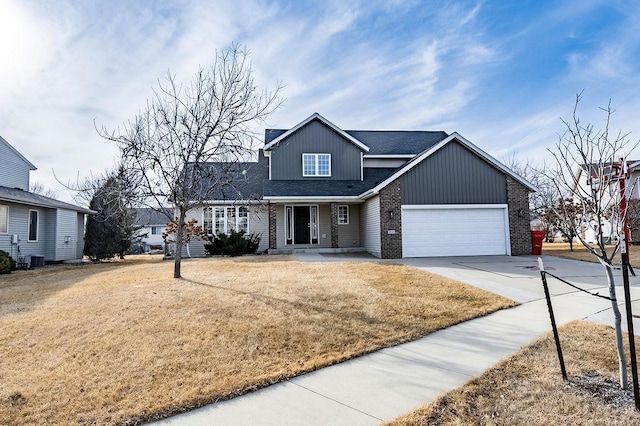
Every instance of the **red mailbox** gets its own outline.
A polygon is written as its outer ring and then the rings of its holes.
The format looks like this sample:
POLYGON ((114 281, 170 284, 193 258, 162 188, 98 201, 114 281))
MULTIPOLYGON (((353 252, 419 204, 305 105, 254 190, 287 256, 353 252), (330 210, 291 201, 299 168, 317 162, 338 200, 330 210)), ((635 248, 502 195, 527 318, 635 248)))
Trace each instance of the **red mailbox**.
POLYGON ((542 246, 545 235, 545 231, 531 231, 532 241, 532 254, 535 255, 541 255, 542 253, 542 246))

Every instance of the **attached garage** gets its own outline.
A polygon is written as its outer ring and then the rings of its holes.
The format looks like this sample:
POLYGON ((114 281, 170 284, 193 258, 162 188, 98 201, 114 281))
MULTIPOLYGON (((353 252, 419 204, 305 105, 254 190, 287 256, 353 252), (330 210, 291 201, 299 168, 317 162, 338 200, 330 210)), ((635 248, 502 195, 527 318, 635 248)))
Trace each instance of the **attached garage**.
POLYGON ((402 257, 472 256, 477 255, 510 255, 508 211, 507 205, 497 204, 489 205, 403 205, 401 210, 402 218, 402 257))

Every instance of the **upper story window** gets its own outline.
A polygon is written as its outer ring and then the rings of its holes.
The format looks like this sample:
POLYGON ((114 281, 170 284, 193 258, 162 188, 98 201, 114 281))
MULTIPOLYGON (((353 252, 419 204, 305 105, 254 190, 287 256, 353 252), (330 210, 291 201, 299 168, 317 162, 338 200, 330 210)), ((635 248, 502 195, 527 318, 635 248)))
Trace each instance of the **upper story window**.
POLYGON ((303 177, 331 177, 331 154, 302 154, 303 166, 303 177))
POLYGON ((6 234, 8 231, 8 206, 4 205, 0 205, 0 234, 6 234))

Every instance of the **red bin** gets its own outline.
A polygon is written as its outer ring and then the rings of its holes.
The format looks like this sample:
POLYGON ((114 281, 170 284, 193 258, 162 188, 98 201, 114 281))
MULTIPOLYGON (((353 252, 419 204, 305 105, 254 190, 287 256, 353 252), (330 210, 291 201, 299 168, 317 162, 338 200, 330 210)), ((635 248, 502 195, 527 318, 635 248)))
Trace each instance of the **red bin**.
POLYGON ((545 236, 545 231, 531 231, 532 241, 532 254, 535 255, 541 255, 542 253, 542 246, 543 240, 545 236))

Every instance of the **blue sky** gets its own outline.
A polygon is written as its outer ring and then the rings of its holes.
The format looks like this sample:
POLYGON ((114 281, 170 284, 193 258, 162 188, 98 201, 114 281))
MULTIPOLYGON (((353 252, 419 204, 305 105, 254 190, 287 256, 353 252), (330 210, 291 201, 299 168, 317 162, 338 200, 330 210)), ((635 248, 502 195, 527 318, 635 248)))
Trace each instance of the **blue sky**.
MULTIPOLYGON (((615 110, 612 126, 630 131, 632 139, 640 138, 638 115, 640 108, 640 1, 632 1, 318 1, 184 1, 0 0, 0 134, 38 167, 31 179, 60 190, 52 171, 64 182, 99 172, 113 165, 117 149, 96 134, 94 122, 112 129, 133 117, 144 105, 158 79, 170 69, 180 79, 189 79, 198 67, 210 64, 216 52, 236 41, 250 49, 257 83, 266 89, 282 81, 285 104, 267 120, 269 127, 290 128, 316 111, 344 129, 435 130, 456 131, 498 159, 514 151, 521 157, 542 161, 554 145, 563 126, 559 118, 571 115, 576 92, 584 90, 581 117, 600 126, 603 115, 597 110, 611 99, 615 110)), ((71 193, 59 192, 60 199, 70 199, 71 193)))

